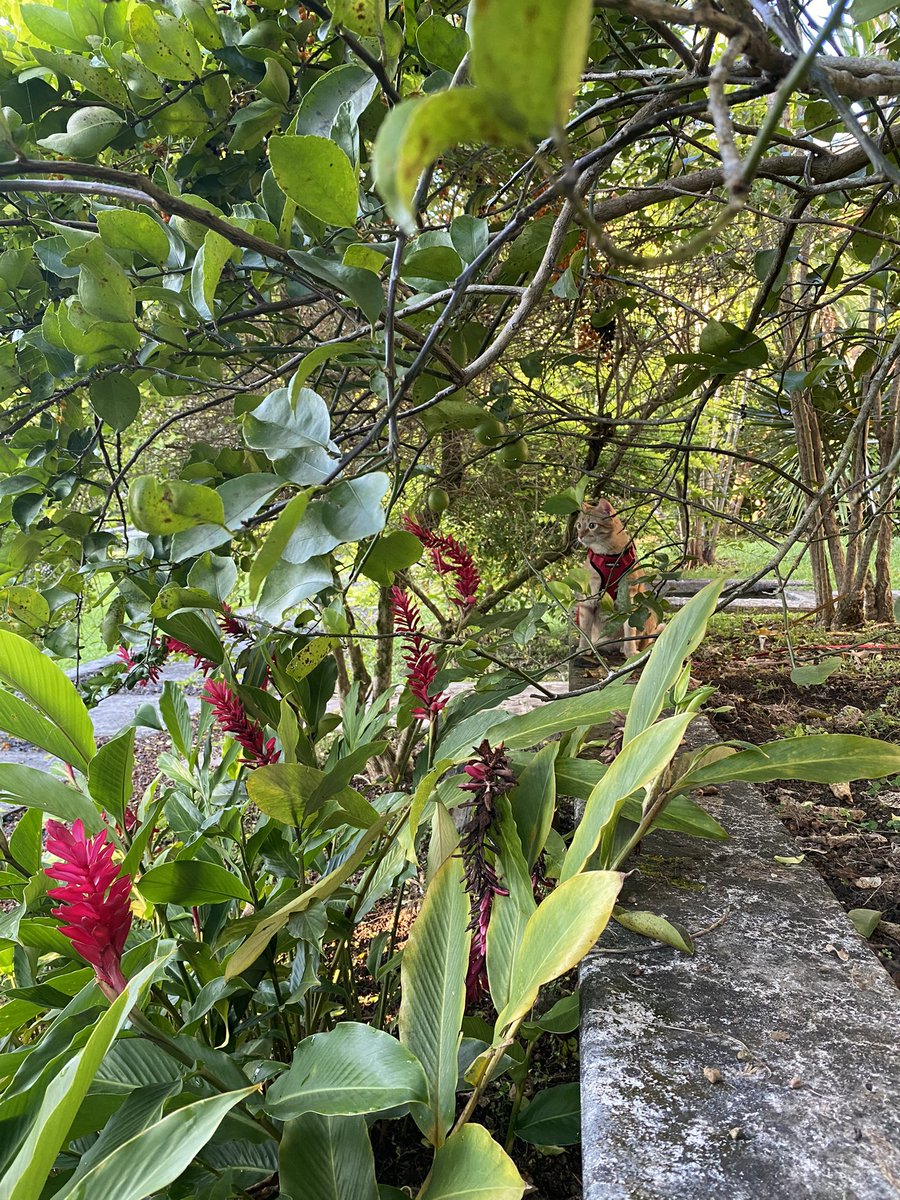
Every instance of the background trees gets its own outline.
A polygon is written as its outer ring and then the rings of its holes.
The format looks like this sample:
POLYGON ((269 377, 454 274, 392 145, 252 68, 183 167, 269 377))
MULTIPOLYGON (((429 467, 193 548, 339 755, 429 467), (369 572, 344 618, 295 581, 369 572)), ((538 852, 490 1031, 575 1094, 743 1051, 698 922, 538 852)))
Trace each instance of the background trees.
MULTIPOLYGON (((870 0, 825 9, 790 4, 764 20, 744 2, 692 10, 649 0, 473 8, 460 4, 248 5, 93 3, 7 5, 2 81, 3 312, 2 597, 11 619, 73 656, 83 632, 85 586, 105 612, 108 643, 204 599, 210 560, 270 623, 307 601, 339 611, 386 518, 446 491, 453 525, 474 542, 495 588, 527 584, 567 552, 565 517, 582 491, 618 493, 647 544, 708 563, 725 521, 772 544, 764 568, 787 569, 806 544, 824 619, 849 624, 890 613, 891 520, 897 468, 895 273, 900 230, 893 114, 900 88, 900 33, 889 5, 870 0)), ((399 540, 379 542, 373 578, 383 586, 405 563, 399 540)))

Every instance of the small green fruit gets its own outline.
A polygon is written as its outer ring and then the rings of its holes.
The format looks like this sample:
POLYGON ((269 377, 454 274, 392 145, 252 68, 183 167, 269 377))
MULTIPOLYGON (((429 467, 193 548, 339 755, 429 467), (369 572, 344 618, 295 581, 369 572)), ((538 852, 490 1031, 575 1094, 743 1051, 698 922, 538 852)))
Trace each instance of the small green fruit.
POLYGON ((474 437, 482 446, 495 446, 503 438, 503 427, 499 421, 492 416, 487 416, 474 428, 474 437))
POLYGON ((498 453, 498 459, 502 465, 508 469, 512 469, 526 462, 528 458, 528 447, 525 438, 520 438, 504 446, 498 453))
POLYGON ((440 514, 444 512, 448 509, 450 502, 450 497, 445 489, 438 487, 432 487, 429 491, 427 497, 427 503, 428 507, 433 513, 440 514))

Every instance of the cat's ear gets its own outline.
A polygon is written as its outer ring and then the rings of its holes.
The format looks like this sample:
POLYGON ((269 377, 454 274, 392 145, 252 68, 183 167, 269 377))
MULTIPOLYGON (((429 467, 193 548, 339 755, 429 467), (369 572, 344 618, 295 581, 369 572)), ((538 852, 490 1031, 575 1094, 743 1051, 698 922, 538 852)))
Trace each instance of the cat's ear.
POLYGON ((615 510, 610 501, 604 498, 600 498, 593 507, 594 511, 609 517, 615 515, 615 510))

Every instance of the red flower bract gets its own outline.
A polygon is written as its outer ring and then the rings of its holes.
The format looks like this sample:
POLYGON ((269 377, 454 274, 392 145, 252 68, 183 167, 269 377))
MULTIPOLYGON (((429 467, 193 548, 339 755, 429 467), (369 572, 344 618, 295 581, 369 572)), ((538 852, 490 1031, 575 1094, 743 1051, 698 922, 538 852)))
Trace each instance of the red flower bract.
POLYGON ((231 637, 238 643, 244 642, 251 643, 255 640, 253 634, 245 622, 233 615, 232 611, 229 605, 223 602, 222 607, 224 613, 217 618, 218 624, 223 633, 231 637))
POLYGON ((466 545, 451 536, 426 528, 407 514, 403 519, 404 528, 415 536, 430 552, 435 570, 442 576, 451 576, 455 595, 451 598, 459 608, 466 610, 475 605, 477 591, 480 584, 480 577, 471 554, 466 545))
POLYGON ((105 830, 91 838, 87 837, 81 820, 76 820, 72 830, 57 821, 48 820, 47 849, 62 861, 44 871, 52 878, 64 881, 63 886, 48 890, 48 896, 62 903, 51 912, 63 922, 61 930, 81 956, 94 967, 98 983, 110 1000, 123 991, 127 983, 121 968, 121 957, 132 920, 129 899, 132 881, 128 875, 119 875, 119 868, 112 860, 114 849, 105 830))
POLYGON ((502 744, 494 749, 485 738, 464 769, 470 780, 459 788, 470 793, 468 818, 461 832, 460 849, 464 863, 466 886, 469 895, 471 919, 469 928, 473 931, 466 982, 466 995, 468 1004, 476 1004, 487 991, 486 942, 494 896, 508 894, 498 881, 496 872, 486 859, 487 852, 497 853, 493 838, 493 828, 498 816, 496 800, 516 785, 517 780, 502 744))
POLYGON ((175 638, 169 637, 166 642, 167 653, 178 653, 189 657, 193 660, 194 666, 202 670, 205 676, 216 669, 217 664, 201 655, 191 647, 175 638))
POLYGON ((204 686, 203 700, 212 705, 219 726, 233 737, 245 751, 244 764, 255 767, 277 763, 281 752, 275 749, 276 742, 274 737, 266 741, 263 727, 248 715, 240 699, 227 683, 208 679, 204 686))
POLYGON ((420 701, 420 705, 412 710, 412 716, 423 719, 430 719, 438 715, 446 705, 449 698, 442 693, 430 694, 430 689, 438 672, 437 662, 427 643, 421 627, 419 609, 405 591, 395 585, 391 590, 392 607, 397 627, 404 641, 404 661, 406 665, 408 686, 413 696, 420 701))
POLYGON ((159 679, 162 665, 168 652, 161 644, 150 642, 143 652, 139 652, 137 660, 129 648, 123 645, 118 648, 117 655, 124 664, 129 672, 135 671, 140 672, 141 677, 137 679, 136 686, 145 687, 150 683, 155 684, 159 679))

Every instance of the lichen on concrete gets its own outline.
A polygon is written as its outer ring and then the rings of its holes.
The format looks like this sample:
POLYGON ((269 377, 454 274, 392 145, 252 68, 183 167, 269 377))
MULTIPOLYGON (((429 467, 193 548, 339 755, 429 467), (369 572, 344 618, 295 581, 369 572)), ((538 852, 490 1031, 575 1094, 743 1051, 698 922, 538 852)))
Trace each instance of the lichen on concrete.
MULTIPOLYGON (((732 783, 702 802, 731 833, 729 843, 714 843, 669 833, 654 834, 644 843, 651 871, 642 871, 640 855, 623 893, 623 904, 660 913, 697 934, 694 958, 611 926, 582 968, 582 1110, 585 1200, 705 1200, 720 1196, 736 1200, 891 1200, 900 1197, 900 1056, 897 1051, 900 993, 855 931, 834 897, 808 864, 788 865, 774 860, 794 853, 790 838, 755 787, 732 783), (700 887, 673 888, 668 869, 700 887)), ((702 739, 715 737, 707 724, 702 739)))

